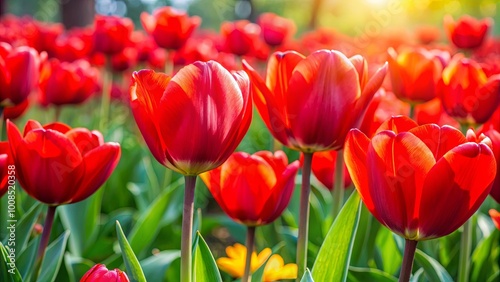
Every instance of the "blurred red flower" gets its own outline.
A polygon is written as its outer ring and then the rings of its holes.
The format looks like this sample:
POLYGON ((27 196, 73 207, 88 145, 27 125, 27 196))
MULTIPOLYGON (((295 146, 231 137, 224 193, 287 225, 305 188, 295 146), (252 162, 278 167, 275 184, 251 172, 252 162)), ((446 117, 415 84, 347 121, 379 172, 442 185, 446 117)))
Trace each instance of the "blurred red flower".
POLYGON ((79 104, 87 100, 93 94, 99 90, 99 72, 96 68, 92 67, 88 61, 83 60, 79 60, 72 62, 61 62, 56 59, 51 59, 43 66, 40 81, 40 88, 41 90, 40 101, 42 105, 46 106, 50 104, 60 106, 70 104, 79 104))
POLYGON ((239 20, 232 22, 223 22, 220 28, 221 32, 224 42, 224 50, 227 52, 232 53, 239 56, 247 55, 255 51, 255 46, 260 39, 260 35, 261 31, 260 27, 256 24, 252 23, 247 20, 239 20))
POLYGON ((500 212, 496 210, 492 209, 489 210, 489 215, 490 215, 494 224, 496 228, 500 230, 500 212))
POLYGON ((12 122, 7 121, 7 134, 12 155, 16 168, 16 177, 23 189, 32 197, 43 203, 55 206, 63 204, 74 203, 85 199, 94 193, 109 177, 119 161, 121 151, 119 144, 111 142, 105 144, 101 133, 83 128, 76 128, 72 129, 63 123, 52 123, 42 127, 37 121, 29 120, 25 127, 23 136, 12 122))
POLYGON ((264 13, 259 16, 258 23, 261 29, 264 40, 268 45, 273 46, 278 46, 282 44, 289 39, 294 35, 296 31, 296 27, 294 21, 286 18, 281 17, 273 13, 264 13))
POLYGON ((274 153, 267 151, 261 151, 251 155, 244 152, 238 152, 231 155, 224 164, 215 169, 200 175, 216 201, 228 216, 238 222, 248 226, 257 226, 271 223, 279 217, 287 206, 293 193, 295 182, 295 176, 299 167, 299 162, 295 161, 289 164, 286 154, 281 150, 274 153))
POLYGON ((201 23, 201 19, 197 16, 189 17, 187 13, 183 11, 167 6, 155 10, 152 15, 144 12, 140 16, 142 25, 147 32, 152 35, 158 46, 167 49, 172 49, 176 50, 182 47, 193 32, 201 23))
MULTIPOLYGON (((314 175, 327 189, 332 190, 334 189, 335 171, 336 163, 338 152, 333 150, 329 150, 331 151, 326 151, 315 153, 313 159, 311 168, 314 175)), ((344 162, 344 178, 343 182, 344 184, 344 188, 348 188, 352 183, 350 176, 344 162)), ((301 162, 304 156, 301 153, 301 162)))
POLYGON ((243 71, 230 73, 217 62, 196 62, 183 68, 172 78, 162 73, 156 73, 151 70, 143 70, 133 73, 133 84, 130 90, 130 96, 132 111, 139 128, 147 144, 155 158, 162 164, 173 170, 186 175, 196 175, 215 168, 222 164, 231 154, 240 142, 247 131, 251 122, 252 108, 248 76, 243 71))
POLYGON ((457 54, 443 71, 442 78, 439 83, 438 95, 447 114, 455 118, 461 123, 484 123, 489 119, 500 103, 500 75, 496 75, 488 77, 477 63, 470 59, 465 58, 462 54, 457 54))
POLYGON ((128 282, 129 280, 125 272, 120 271, 122 270, 116 269, 112 270, 108 270, 105 265, 101 264, 96 264, 81 278, 80 282, 128 282))
MULTIPOLYGON (((482 133, 484 133, 491 141, 492 143, 492 150, 498 165, 498 163, 500 163, 500 132, 492 128, 482 133)), ((497 170, 496 177, 491 190, 490 194, 497 203, 500 203, 500 165, 498 167, 497 165, 497 170)))
POLYGON ((457 129, 447 126, 440 127, 434 124, 418 125, 406 116, 398 116, 390 119, 383 124, 376 135, 371 140, 357 129, 351 130, 346 140, 345 151, 346 163, 353 181, 364 203, 377 220, 394 232, 407 239, 417 241, 445 236, 457 229, 476 211, 488 195, 496 173, 496 163, 491 147, 491 141, 483 135, 477 137, 471 129, 466 137, 457 129))
POLYGON ((488 18, 478 20, 468 15, 464 15, 456 21, 449 15, 444 16, 444 27, 449 39, 456 47, 464 49, 471 49, 479 47, 482 45, 489 29, 492 24, 492 19, 488 18))
POLYGON ((276 139, 286 146, 304 152, 315 152, 342 148, 346 134, 353 127, 357 126, 370 101, 382 83, 388 66, 383 66, 369 79, 367 71, 367 63, 363 57, 355 56, 349 59, 338 51, 319 50, 305 58, 300 54, 292 51, 274 53, 268 62, 266 82, 248 63, 242 62, 252 81, 255 105, 268 128, 276 139))
POLYGON ((134 25, 131 19, 125 17, 96 15, 94 22, 94 47, 95 51, 110 55, 121 52, 130 42, 131 35, 134 29, 134 25))
MULTIPOLYGON (((0 143, 0 198, 7 192, 9 184, 9 171, 11 171, 11 169, 9 169, 9 165, 14 165, 11 155, 8 142, 7 141, 3 141, 1 142, 0 143)), ((15 177, 15 174, 12 174, 12 177, 15 177)))
POLYGON ((392 91, 398 98, 410 103, 420 103, 428 101, 432 99, 436 96, 437 85, 441 77, 443 66, 439 58, 432 53, 422 48, 416 48, 404 50, 398 54, 394 49, 390 48, 388 51, 389 72, 392 85, 392 91))
POLYGON ((8 43, 0 42, 0 104, 2 107, 13 104, 16 105, 25 101, 30 93, 37 87, 39 74, 40 60, 38 53, 32 48, 24 46, 13 48, 8 43))

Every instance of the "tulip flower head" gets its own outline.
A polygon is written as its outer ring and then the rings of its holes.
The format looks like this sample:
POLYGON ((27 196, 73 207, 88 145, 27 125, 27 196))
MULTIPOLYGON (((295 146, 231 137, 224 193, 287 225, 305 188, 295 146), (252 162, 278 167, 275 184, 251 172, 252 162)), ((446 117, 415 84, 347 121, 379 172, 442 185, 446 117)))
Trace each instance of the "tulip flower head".
POLYGON ((249 64, 243 61, 244 67, 253 83, 254 99, 257 108, 266 125, 276 139, 286 146, 300 151, 309 153, 334 149, 342 149, 347 132, 353 127, 357 126, 370 101, 381 85, 386 73, 387 65, 382 66, 370 79, 368 75, 368 68, 366 60, 360 56, 349 58, 335 50, 319 50, 306 57, 296 52, 291 51, 274 53, 269 60, 267 70, 267 76, 265 82, 249 64))
POLYGON ((115 54, 120 52, 130 43, 130 39, 134 28, 134 25, 131 19, 125 17, 113 16, 108 16, 96 15, 94 22, 94 47, 95 51, 110 55, 115 54))
POLYGON ((490 215, 494 224, 496 228, 500 230, 500 212, 496 210, 492 209, 489 210, 489 215, 490 215))
POLYGON ((238 222, 250 226, 258 226, 270 223, 280 216, 290 201, 295 183, 294 179, 299 167, 298 160, 289 164, 286 154, 281 150, 274 153, 267 151, 261 151, 251 155, 244 152, 234 153, 222 166, 201 175, 202 179, 219 205, 229 217, 238 222))
POLYGON ((459 20, 455 21, 453 19, 450 15, 446 15, 444 19, 444 26, 448 36, 450 40, 456 47, 464 49, 471 49, 480 47, 483 43, 489 29, 492 25, 492 19, 488 18, 479 20, 467 15, 462 16, 459 20))
POLYGON ((240 20, 233 22, 223 22, 221 25, 221 33, 224 40, 224 49, 226 52, 234 54, 238 56, 248 55, 255 50, 257 44, 260 39, 261 29, 257 24, 252 23, 247 20, 240 20))
MULTIPOLYGON (((500 132, 494 129, 490 129, 484 132, 484 134, 491 140, 492 144, 492 150, 494 154, 497 164, 500 162, 500 132)), ((497 171, 494 183, 490 192, 491 197, 498 203, 500 203, 500 167, 498 164, 497 167, 497 171)))
POLYGON ((108 270, 105 265, 101 264, 96 264, 81 278, 80 282, 128 282, 129 280, 125 272, 121 271, 120 269, 108 270))
POLYGON ((469 124, 484 123, 490 118, 500 103, 500 75, 496 75, 488 77, 477 63, 470 59, 465 58, 460 54, 456 54, 449 64, 443 71, 441 80, 439 86, 438 97, 441 99, 443 107, 448 114, 456 119, 461 123, 469 124))
POLYGON ((489 193, 496 174, 496 163, 491 147, 491 140, 483 135, 477 136, 471 129, 465 137, 458 129, 447 126, 440 127, 434 124, 418 125, 408 117, 398 116, 390 119, 380 126, 377 134, 370 139, 357 129, 351 130, 346 140, 345 151, 345 160, 352 179, 366 206, 376 219, 392 231, 409 240, 418 241, 441 237, 449 234, 460 227, 479 207, 489 193))
POLYGON ((83 128, 73 128, 61 123, 54 123, 43 126, 36 121, 30 120, 25 127, 23 136, 12 122, 6 122, 10 148, 16 168, 16 178, 28 195, 48 205, 53 206, 78 202, 85 199, 94 193, 109 177, 119 161, 121 151, 119 144, 111 142, 105 144, 101 133, 83 128))
POLYGON ((284 42, 292 37, 296 31, 296 27, 294 21, 286 18, 281 17, 273 13, 264 13, 259 16, 258 23, 261 28, 264 40, 268 45, 273 46, 279 46, 284 42))
POLYGON ((159 46, 163 48, 177 50, 181 48, 192 34, 195 29, 201 24, 201 18, 197 17, 198 16, 189 17, 187 13, 183 11, 167 6, 155 10, 152 15, 145 12, 141 13, 140 19, 145 30, 153 37, 157 44, 159 46))
POLYGON ((183 68, 173 77, 150 70, 142 70, 133 74, 133 84, 130 89, 131 106, 134 117, 145 140, 154 157, 163 165, 184 175, 196 175, 220 166, 231 154, 240 142, 247 131, 251 122, 252 107, 249 91, 249 81, 247 76, 243 71, 230 73, 217 62, 196 62, 183 68))
POLYGON ((436 94, 437 85, 441 77, 443 66, 439 58, 429 51, 422 48, 416 49, 406 50, 398 54, 394 49, 390 48, 388 51, 389 72, 392 84, 392 90, 398 98, 413 103, 419 103, 426 102, 434 98, 436 94))

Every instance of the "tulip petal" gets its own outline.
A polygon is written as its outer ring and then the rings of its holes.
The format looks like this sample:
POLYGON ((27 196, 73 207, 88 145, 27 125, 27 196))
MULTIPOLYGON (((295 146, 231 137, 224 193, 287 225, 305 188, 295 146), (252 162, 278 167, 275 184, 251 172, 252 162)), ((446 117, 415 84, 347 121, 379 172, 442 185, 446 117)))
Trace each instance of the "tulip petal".
POLYGON ((458 130, 450 126, 446 126, 440 127, 435 124, 428 124, 419 126, 409 130, 413 134, 426 144, 429 149, 433 154, 436 161, 440 159, 443 155, 452 149, 467 141, 463 134, 458 130))
POLYGON ((477 123, 485 123, 489 119, 500 104, 500 75, 494 75, 489 78, 487 83, 478 89, 476 93, 477 95, 474 108, 471 114, 474 119, 477 123))
POLYGON ((369 171, 367 165, 367 152, 370 145, 370 139, 358 129, 353 129, 347 134, 344 150, 344 155, 345 163, 351 176, 353 182, 367 208, 378 218, 376 210, 373 201, 368 179, 368 175, 369 171))
POLYGON ((358 74, 350 60, 341 53, 337 51, 320 50, 313 53, 297 64, 289 83, 288 95, 285 106, 288 110, 289 123, 294 136, 297 141, 297 146, 306 151, 320 151, 331 148, 336 141, 343 144, 343 140, 337 140, 346 117, 346 112, 351 110, 361 92, 358 74))
POLYGON ((130 89, 131 108, 135 119, 138 126, 149 148, 153 155, 161 164, 166 165, 168 156, 165 156, 165 146, 159 133, 159 128, 157 114, 160 100, 170 80, 168 75, 161 73, 156 73, 150 70, 142 70, 133 74, 133 84, 130 89))
POLYGON ((247 126, 241 124, 243 120, 248 118, 247 113, 248 100, 244 99, 243 94, 245 90, 240 89, 240 85, 229 72, 216 62, 211 61, 206 63, 199 62, 186 66, 178 72, 168 85, 160 104, 159 119, 165 122, 160 124, 162 136, 167 150, 175 165, 174 169, 184 174, 198 174, 220 165, 224 160, 219 159, 222 154, 237 146, 234 141, 240 134, 238 126, 247 126))
POLYGON ((406 116, 393 116, 380 125, 379 129, 378 127, 376 134, 377 133, 388 130, 393 132, 397 134, 401 132, 406 132, 418 126, 418 124, 410 118, 406 116))
POLYGON ((83 156, 93 149, 100 145, 99 140, 92 132, 85 128, 76 128, 72 129, 65 134, 77 147, 83 156))
POLYGON ((397 135, 389 131, 383 131, 372 138, 372 142, 367 152, 367 163, 370 168, 369 177, 369 188, 375 208, 378 212, 379 220, 390 229, 406 238, 415 240, 417 238, 419 205, 425 177, 435 163, 432 153, 423 142, 411 133, 403 132, 397 135))
POLYGON ((80 184, 78 191, 71 199, 72 203, 78 202, 85 199, 91 195, 102 186, 102 185, 109 177, 119 162, 121 151, 120 147, 118 143, 109 142, 98 147, 88 152, 85 156, 82 165, 85 172, 85 177, 80 184))
POLYGON ((425 180, 419 215, 420 234, 427 239, 444 236, 459 228, 479 207, 487 196, 495 177, 496 165, 493 153, 487 145, 468 142, 457 147, 446 153, 429 172, 425 180))
POLYGON ((34 198, 49 205, 56 205, 68 203, 76 192, 79 184, 83 177, 83 171, 80 167, 82 161, 82 157, 78 149, 66 136, 59 132, 51 130, 36 129, 27 133, 25 139, 17 144, 18 146, 12 149, 16 151, 16 170, 21 184, 28 194, 34 198), (69 190, 68 187, 75 187, 69 190))

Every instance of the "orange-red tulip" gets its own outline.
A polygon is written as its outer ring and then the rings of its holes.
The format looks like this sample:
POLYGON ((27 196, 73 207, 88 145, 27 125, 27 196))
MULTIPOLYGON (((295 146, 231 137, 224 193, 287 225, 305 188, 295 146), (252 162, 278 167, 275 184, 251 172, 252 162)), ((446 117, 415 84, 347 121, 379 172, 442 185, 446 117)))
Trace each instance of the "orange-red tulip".
POLYGON ((260 39, 260 35, 261 31, 260 27, 256 24, 252 23, 247 20, 240 20, 233 22, 223 22, 221 25, 221 33, 223 37, 224 41, 224 51, 240 56, 247 55, 251 53, 255 50, 257 44, 260 39))
POLYGON ((24 46, 13 48, 8 44, 0 41, 0 106, 15 105, 20 104, 25 101, 30 93, 34 90, 38 83, 40 60, 37 52, 32 48, 24 46))
POLYGON ((134 25, 131 19, 125 17, 113 16, 108 16, 96 15, 94 22, 95 27, 94 32, 94 49, 99 52, 109 55, 121 52, 130 42, 130 38, 134 28, 134 25))
POLYGON ((83 128, 76 128, 72 129, 63 123, 53 123, 42 127, 38 122, 30 120, 25 127, 23 136, 12 122, 7 121, 7 131, 12 157, 15 163, 17 180, 26 192, 32 197, 46 204, 54 206, 77 202, 85 199, 94 193, 109 177, 119 161, 121 151, 119 144, 112 142, 104 143, 101 133, 83 128))
POLYGON ((478 20, 470 16, 465 15, 455 22, 451 16, 447 15, 444 19, 444 26, 447 33, 449 39, 456 47, 466 49, 471 49, 479 47, 483 44, 485 38, 489 28, 492 24, 492 20, 489 18, 478 20))
POLYGON ((400 116, 389 119, 380 127, 378 132, 371 140, 357 129, 351 130, 346 140, 345 151, 345 160, 353 181, 365 205, 378 221, 396 233, 407 239, 417 241, 435 238, 447 235, 460 227, 479 207, 489 193, 496 174, 496 163, 491 147, 491 141, 483 135, 477 137, 471 129, 466 137, 457 129, 447 126, 440 127, 434 124, 418 125, 408 117, 400 116))
MULTIPOLYGON (((484 133, 491 141, 492 143, 492 149, 497 162, 498 163, 500 163, 500 132, 494 129, 490 129, 482 133, 484 133)), ((497 203, 500 203, 500 165, 498 166, 497 167, 497 171, 495 181, 490 192, 490 195, 494 198, 497 203)))
POLYGON ((470 59, 464 58, 461 54, 457 54, 443 71, 439 87, 438 95, 447 114, 453 117, 462 123, 483 123, 487 121, 496 109, 500 102, 500 75, 495 75, 488 78, 479 65, 474 61, 470 59))
POLYGON ((240 142, 247 131, 251 121, 252 107, 250 96, 250 89, 248 77, 243 71, 230 73, 214 60, 207 62, 196 62, 183 68, 172 78, 165 74, 147 70, 142 70, 133 74, 133 84, 130 90, 131 105, 134 116, 140 130, 149 148, 156 159, 162 164, 173 170, 186 175, 196 175, 215 168, 223 163, 231 154, 240 142))
POLYGON ((296 31, 296 27, 294 21, 286 18, 281 17, 273 13, 264 13, 259 16, 258 23, 261 28, 263 38, 266 43, 271 46, 279 46, 284 42, 292 37, 296 31))
MULTIPOLYGON (((334 178, 337 156, 338 152, 333 150, 329 150, 331 151, 326 151, 315 153, 313 159, 311 168, 314 175, 328 190, 333 190, 334 186, 334 178)), ((345 188, 349 187, 352 183, 352 181, 346 167, 344 166, 344 178, 343 183, 345 188)), ((302 154, 301 157, 302 160, 302 154)))
POLYGON ((172 49, 176 50, 182 47, 193 32, 201 23, 201 18, 197 17, 198 16, 189 17, 187 13, 168 6, 166 6, 155 10, 152 15, 145 12, 141 13, 141 22, 144 28, 154 39, 159 46, 166 49, 172 49))
POLYGON ((240 223, 250 226, 264 225, 270 223, 280 216, 289 203, 294 187, 294 179, 299 167, 299 162, 295 161, 289 164, 286 154, 281 150, 274 153, 267 151, 261 151, 251 155, 244 152, 238 152, 231 155, 223 165, 200 176, 219 205, 229 217, 240 223))
POLYGON ((411 103, 420 103, 428 101, 432 99, 436 96, 437 85, 441 77, 443 66, 439 58, 433 53, 422 48, 409 49, 403 51, 398 54, 394 49, 390 48, 388 52, 389 73, 392 84, 392 91, 398 98, 411 103))
POLYGON ((116 269, 112 270, 108 270, 105 265, 101 264, 96 264, 81 278, 80 282, 128 282, 129 280, 125 272, 120 271, 122 270, 116 269))
POLYGON ((500 230, 500 212, 496 210, 490 208, 489 213, 496 228, 500 230))
POLYGON ((40 101, 42 105, 46 106, 50 104, 55 105, 79 104, 87 100, 93 94, 99 90, 99 71, 90 65, 88 61, 83 60, 79 60, 72 62, 61 62, 56 59, 52 59, 43 66, 40 81, 40 88, 41 90, 40 101))
POLYGON ((367 71, 367 64, 364 58, 360 56, 355 56, 350 59, 338 51, 319 50, 305 58, 301 54, 291 51, 282 53, 275 52, 268 62, 267 75, 265 82, 251 66, 244 62, 244 66, 253 83, 254 98, 257 109, 269 129, 275 138, 288 147, 305 152, 313 152, 334 149, 342 149, 347 132, 358 124, 371 99, 382 83, 387 69, 386 64, 381 68, 369 79, 367 71))

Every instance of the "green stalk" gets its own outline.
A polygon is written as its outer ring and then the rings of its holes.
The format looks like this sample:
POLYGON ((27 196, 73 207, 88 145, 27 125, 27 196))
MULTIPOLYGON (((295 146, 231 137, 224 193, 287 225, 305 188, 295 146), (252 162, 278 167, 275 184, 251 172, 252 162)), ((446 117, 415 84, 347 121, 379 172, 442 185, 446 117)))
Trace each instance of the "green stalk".
POLYGON ((332 204, 332 210, 333 220, 338 215, 343 205, 344 195, 344 163, 343 150, 339 150, 337 153, 336 164, 335 162, 334 182, 334 186, 332 192, 333 201, 332 204))
POLYGON ((44 257, 46 248, 49 240, 52 227, 57 206, 49 206, 46 217, 40 242, 38 248, 37 255, 34 268, 31 274, 31 281, 36 282, 40 273, 40 272, 44 257))
POLYGON ((250 274, 251 268, 251 259, 253 251, 254 246, 255 234, 255 226, 249 226, 247 227, 246 248, 246 254, 245 265, 244 274, 241 281, 244 282, 250 282, 251 280, 251 272, 250 274))
POLYGON ((100 114, 99 130, 103 133, 108 124, 110 104, 112 86, 112 82, 113 78, 110 63, 110 58, 107 58, 107 66, 104 70, 103 79, 100 114))
POLYGON ((302 171, 302 181, 300 199, 299 226, 298 234, 297 251, 297 255, 296 260, 298 268, 297 282, 299 282, 304 273, 307 266, 307 254, 308 236, 309 214, 309 201, 311 188, 310 187, 310 180, 311 168, 313 153, 304 153, 304 161, 302 171))
POLYGON ((415 104, 411 103, 408 105, 410 105, 410 109, 409 116, 411 119, 415 120, 415 104))
POLYGON ((418 241, 410 240, 406 239, 405 242, 405 247, 402 265, 401 267, 401 271, 399 279, 399 282, 407 282, 410 280, 410 276, 411 276, 414 257, 418 241))
POLYGON ((193 176, 185 175, 185 189, 183 211, 182 227, 181 248, 181 273, 180 280, 183 282, 192 282, 192 237, 193 223, 194 201, 196 178, 198 176, 193 176))
POLYGON ((458 278, 457 282, 468 282, 469 278, 470 262, 470 257, 472 242, 472 226, 469 218, 463 226, 463 232, 461 237, 460 248, 459 264, 458 269, 459 269, 458 278))

